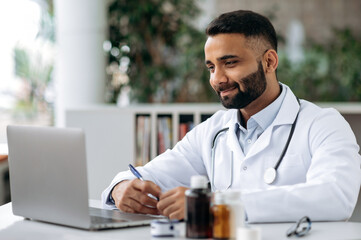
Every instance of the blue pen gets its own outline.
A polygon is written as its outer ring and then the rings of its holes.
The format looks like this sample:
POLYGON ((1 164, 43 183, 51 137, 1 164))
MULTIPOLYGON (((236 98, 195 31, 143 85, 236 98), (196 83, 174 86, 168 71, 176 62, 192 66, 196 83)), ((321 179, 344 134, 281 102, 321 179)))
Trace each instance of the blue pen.
MULTIPOLYGON (((133 174, 134 175, 139 179, 142 181, 144 181, 143 177, 142 176, 136 169, 132 164, 129 164, 128 166, 130 170, 133 174)), ((149 196, 157 200, 158 202, 159 200, 159 198, 154 196, 150 194, 148 194, 149 196)))
POLYGON ((143 181, 144 181, 143 177, 142 176, 136 169, 132 164, 129 164, 128 166, 131 172, 139 179, 143 181))

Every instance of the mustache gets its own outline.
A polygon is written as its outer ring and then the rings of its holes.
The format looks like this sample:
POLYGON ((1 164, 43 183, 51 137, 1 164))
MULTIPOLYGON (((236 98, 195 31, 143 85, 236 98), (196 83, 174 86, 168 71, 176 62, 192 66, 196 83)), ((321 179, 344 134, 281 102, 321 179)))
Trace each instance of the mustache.
POLYGON ((231 82, 233 83, 225 83, 219 84, 214 87, 217 92, 225 91, 225 90, 233 88, 239 88, 238 84, 235 82, 231 82))

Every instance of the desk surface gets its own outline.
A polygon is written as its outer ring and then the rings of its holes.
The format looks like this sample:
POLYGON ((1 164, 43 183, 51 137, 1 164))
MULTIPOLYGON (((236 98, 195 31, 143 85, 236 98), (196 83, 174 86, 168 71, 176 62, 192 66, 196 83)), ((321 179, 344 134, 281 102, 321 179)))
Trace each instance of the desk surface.
MULTIPOLYGON (((21 217, 15 216, 12 213, 11 202, 0 207, 0 239, 41 239, 50 239, 55 240, 59 239, 76 240, 84 239, 97 240, 108 240, 115 239, 119 240, 152 239, 149 227, 138 227, 109 230, 104 230, 95 232, 82 230, 40 222, 25 220, 21 217)), ((315 239, 319 240, 324 239, 330 240, 335 239, 361 239, 361 223, 351 222, 316 222, 312 224, 312 229, 308 235, 302 238, 308 240, 315 239)), ((288 239, 285 235, 286 231, 290 226, 290 223, 282 223, 280 224, 252 224, 251 227, 255 226, 261 228, 262 240, 277 240, 288 239)), ((157 238, 161 240, 166 240, 167 238, 157 238)), ((170 239, 185 239, 183 238, 168 238, 170 239)), ((96 204, 91 204, 92 206, 96 206, 96 204)))

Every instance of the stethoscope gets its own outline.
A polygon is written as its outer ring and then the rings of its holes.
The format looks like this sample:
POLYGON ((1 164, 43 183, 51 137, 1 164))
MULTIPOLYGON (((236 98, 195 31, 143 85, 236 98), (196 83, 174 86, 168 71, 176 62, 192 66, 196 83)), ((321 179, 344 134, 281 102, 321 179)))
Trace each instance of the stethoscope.
MULTIPOLYGON (((277 162, 274 167, 267 168, 264 174, 264 182, 267 184, 272 184, 275 180, 277 176, 277 170, 283 159, 289 146, 291 140, 293 135, 296 124, 300 110, 300 108, 297 113, 296 117, 292 125, 287 141, 279 158, 277 162)), ((215 151, 217 143, 217 140, 221 133, 225 133, 229 130, 229 126, 218 131, 215 135, 212 142, 211 155, 211 159, 212 163, 211 167, 212 181, 212 186, 214 186, 214 175, 215 155, 215 151)), ((232 160, 231 158, 232 164, 232 169, 233 169, 233 153, 232 156, 232 160)), ((299 104, 300 106, 300 100, 296 97, 299 104)), ((232 171, 231 176, 232 179, 233 177, 233 170, 232 171)))

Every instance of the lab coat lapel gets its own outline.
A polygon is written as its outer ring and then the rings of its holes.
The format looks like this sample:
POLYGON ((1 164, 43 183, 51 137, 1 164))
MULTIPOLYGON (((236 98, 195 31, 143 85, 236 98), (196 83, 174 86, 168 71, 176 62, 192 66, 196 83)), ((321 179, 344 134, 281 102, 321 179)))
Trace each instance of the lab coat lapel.
POLYGON ((227 138, 227 145, 236 156, 234 156, 235 159, 239 159, 239 157, 244 158, 244 154, 239 144, 239 141, 236 134, 236 124, 233 124, 229 126, 229 130, 227 138))
POLYGON ((286 94, 281 106, 280 110, 275 119, 272 123, 263 133, 257 140, 252 147, 245 158, 250 158, 259 153, 263 150, 270 144, 271 138, 273 131, 273 127, 281 125, 292 125, 296 117, 300 107, 296 97, 293 93, 287 86, 282 84, 285 91, 286 89, 286 94))

